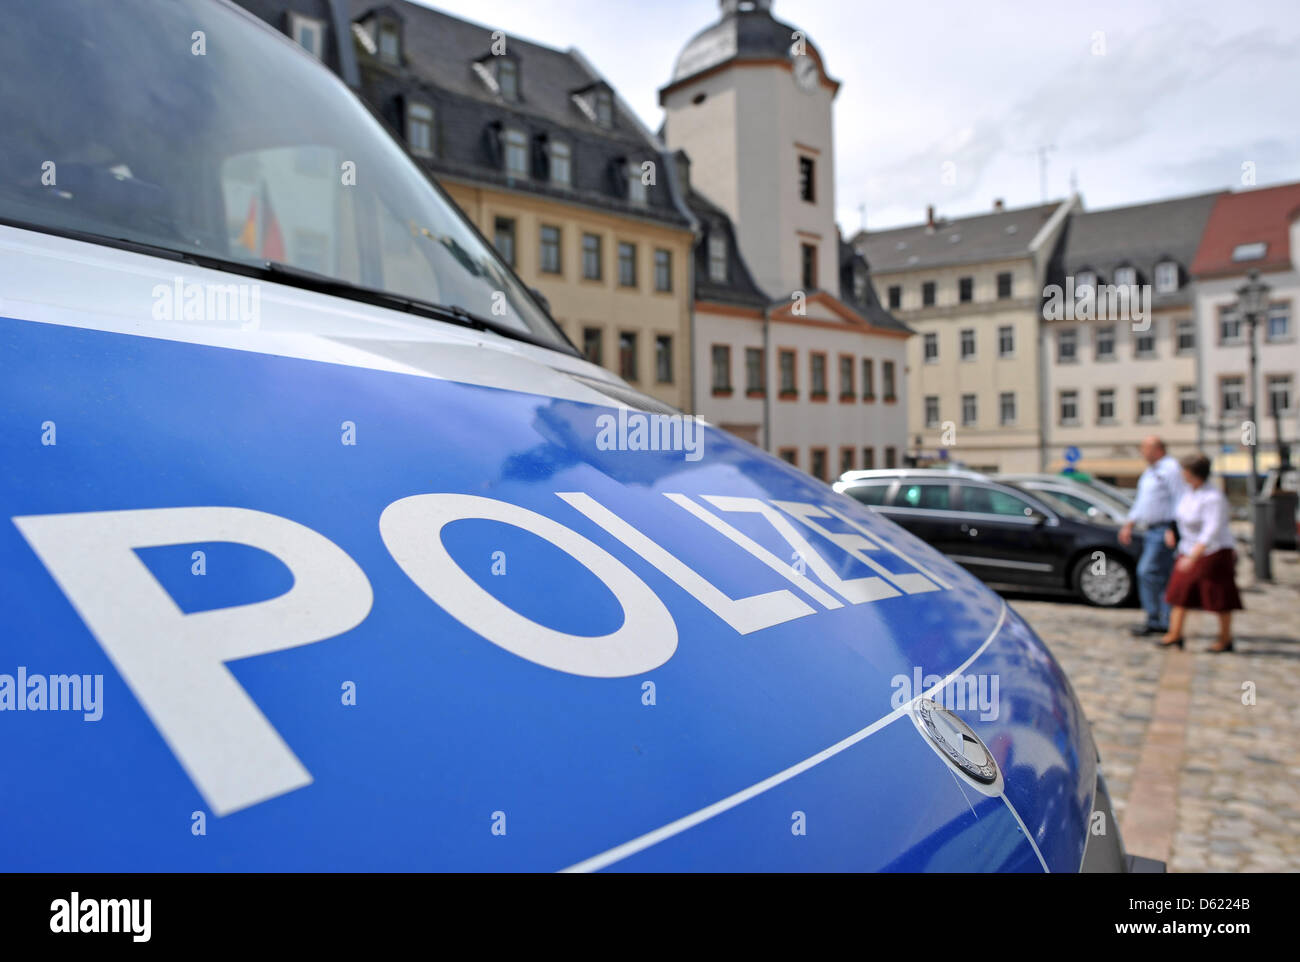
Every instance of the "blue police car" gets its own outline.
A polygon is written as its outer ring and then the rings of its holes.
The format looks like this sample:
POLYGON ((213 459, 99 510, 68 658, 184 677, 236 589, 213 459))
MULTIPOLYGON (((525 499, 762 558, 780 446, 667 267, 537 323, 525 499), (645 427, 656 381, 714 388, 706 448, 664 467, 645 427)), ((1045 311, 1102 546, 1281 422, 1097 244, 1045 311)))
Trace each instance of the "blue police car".
POLYGON ((288 41, 232 5, 214 0, 42 0, 9 19, 0 35, 0 613, 0 869, 45 871, 430 870, 1124 870, 1125 858, 1087 722, 1060 667, 1028 624, 966 571, 879 515, 731 436, 652 402, 577 354, 530 291, 342 84, 288 41), (287 243, 287 223, 312 242, 287 243))

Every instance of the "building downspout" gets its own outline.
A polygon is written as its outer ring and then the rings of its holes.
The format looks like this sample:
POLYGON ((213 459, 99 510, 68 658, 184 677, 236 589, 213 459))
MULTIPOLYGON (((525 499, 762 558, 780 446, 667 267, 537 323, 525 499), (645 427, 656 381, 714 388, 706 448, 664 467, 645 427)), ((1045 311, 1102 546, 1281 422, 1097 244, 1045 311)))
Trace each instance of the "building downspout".
POLYGON ((768 453, 772 453, 771 434, 771 405, 772 385, 777 381, 769 376, 772 372, 771 363, 770 308, 764 305, 763 312, 763 352, 765 375, 763 402, 763 447, 768 453))

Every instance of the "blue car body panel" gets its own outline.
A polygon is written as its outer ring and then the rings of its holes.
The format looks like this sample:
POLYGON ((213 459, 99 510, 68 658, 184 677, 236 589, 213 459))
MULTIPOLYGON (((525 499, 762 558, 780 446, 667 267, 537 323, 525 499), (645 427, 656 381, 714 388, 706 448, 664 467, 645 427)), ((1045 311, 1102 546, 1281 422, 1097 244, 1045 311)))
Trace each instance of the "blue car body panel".
MULTIPOLYGON (((103 674, 103 718, 42 711, 0 712, 0 747, 14 778, 0 779, 0 866, 8 870, 556 870, 574 866, 623 870, 1078 870, 1097 770, 1090 735, 1062 671, 1030 628, 972 576, 891 523, 789 466, 711 427, 698 462, 675 452, 601 450, 595 419, 617 409, 406 374, 12 319, 0 319, 0 570, 0 672, 103 674), (312 783, 218 818, 11 517, 188 506, 232 506, 276 514, 317 531, 352 557, 373 586, 373 608, 356 628, 325 640, 229 663, 234 676, 311 775, 312 783), (482 638, 429 599, 394 560, 380 535, 379 517, 391 502, 425 492, 461 492, 519 505, 571 528, 621 560, 663 600, 679 630, 673 657, 643 676, 581 677, 536 664, 482 638), (827 504, 940 575, 952 588, 825 610, 743 636, 556 494, 583 491, 734 598, 789 586, 775 573, 663 495, 724 495, 827 504), (798 772, 789 771, 891 715, 894 678, 955 672, 978 654, 963 671, 999 679, 999 717, 957 711, 990 748, 1005 777, 1005 800, 979 793, 958 778, 903 714, 798 772), (57 424, 57 445, 41 445, 42 423, 57 424), (341 422, 355 424, 356 445, 340 444, 341 422), (206 812, 206 835, 193 834, 194 812, 206 812), (355 684, 356 705, 341 703, 343 683, 355 684), (654 705, 643 703, 644 682, 654 682, 654 705)), ((495 521, 463 520, 447 527, 443 544, 479 585, 534 621, 578 635, 603 635, 622 623, 620 603, 591 571, 539 536, 495 521), (491 573, 499 551, 508 573, 491 573)), ((249 546, 219 543, 144 547, 136 553, 185 613, 257 602, 287 591, 294 577, 276 558, 249 546), (206 574, 191 574, 192 551, 206 552, 206 574)), ((725 520, 785 560, 791 548, 760 515, 729 514, 725 520)), ((872 573, 840 549, 810 533, 818 552, 846 579, 872 573)))

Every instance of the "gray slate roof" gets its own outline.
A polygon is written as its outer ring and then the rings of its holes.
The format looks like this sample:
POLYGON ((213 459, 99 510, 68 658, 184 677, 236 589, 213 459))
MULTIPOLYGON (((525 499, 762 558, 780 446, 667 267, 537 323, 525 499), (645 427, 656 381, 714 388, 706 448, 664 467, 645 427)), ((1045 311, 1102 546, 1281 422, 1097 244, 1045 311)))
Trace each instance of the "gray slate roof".
POLYGON ((688 221, 675 202, 659 145, 615 99, 613 127, 603 127, 589 117, 573 100, 573 94, 608 85, 573 52, 559 50, 506 34, 506 51, 518 66, 519 99, 510 102, 491 91, 474 69, 475 63, 491 54, 493 26, 478 25, 405 0, 349 0, 354 22, 377 10, 394 12, 401 21, 403 65, 395 68, 359 50, 363 96, 400 136, 404 133, 406 100, 413 97, 434 107, 436 158, 419 160, 433 172, 485 182, 687 227, 688 221), (534 169, 528 178, 506 177, 500 139, 505 126, 520 128, 528 136, 534 169), (543 143, 556 138, 571 146, 571 187, 553 186, 545 175, 543 143), (629 201, 623 163, 656 162, 656 185, 648 190, 648 203, 643 207, 629 201))
POLYGON ((883 273, 1028 257, 1031 242, 1063 202, 1056 201, 1046 204, 948 220, 936 216, 936 227, 931 231, 925 223, 881 231, 858 232, 851 240, 852 246, 864 255, 873 271, 883 273))
POLYGON ((688 192, 687 203, 698 222, 699 233, 694 252, 695 299, 716 302, 757 309, 767 308, 771 298, 757 286, 741 253, 732 221, 724 211, 692 187, 688 192), (720 235, 725 239, 727 252, 727 279, 721 282, 713 280, 709 271, 709 239, 720 235))
POLYGON ((1176 262, 1180 269, 1180 289, 1172 294, 1153 294, 1153 307, 1178 306, 1190 303, 1189 271, 1215 201, 1225 192, 1220 191, 1137 205, 1074 213, 1067 221, 1048 272, 1048 283, 1063 284, 1066 276, 1089 270, 1096 272, 1099 284, 1112 283, 1115 269, 1124 266, 1136 267, 1139 284, 1153 284, 1156 263, 1168 260, 1176 262))

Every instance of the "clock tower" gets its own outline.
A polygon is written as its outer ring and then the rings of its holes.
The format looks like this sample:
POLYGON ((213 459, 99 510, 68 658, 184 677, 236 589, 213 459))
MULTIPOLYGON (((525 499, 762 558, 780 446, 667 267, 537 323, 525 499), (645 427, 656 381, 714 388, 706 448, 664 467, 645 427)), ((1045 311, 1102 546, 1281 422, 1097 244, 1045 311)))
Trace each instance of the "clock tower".
POLYGON ((772 16, 772 0, 720 0, 720 19, 694 36, 678 56, 670 82, 659 91, 665 113, 664 140, 670 150, 684 149, 691 160, 691 185, 730 216, 735 226, 740 247, 760 287, 776 300, 798 290, 838 293, 840 286, 839 237, 835 221, 832 105, 840 84, 828 75, 820 53, 803 31, 772 16))

